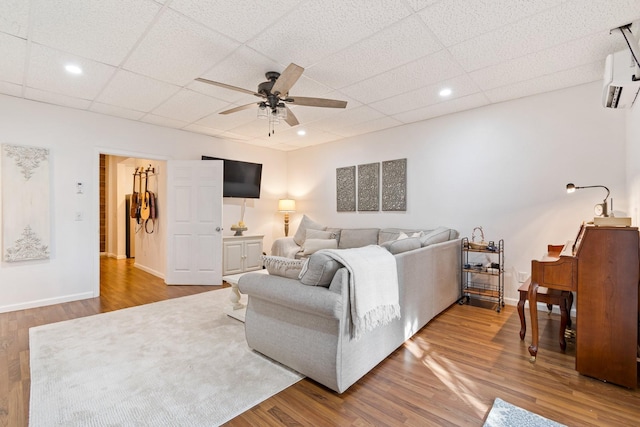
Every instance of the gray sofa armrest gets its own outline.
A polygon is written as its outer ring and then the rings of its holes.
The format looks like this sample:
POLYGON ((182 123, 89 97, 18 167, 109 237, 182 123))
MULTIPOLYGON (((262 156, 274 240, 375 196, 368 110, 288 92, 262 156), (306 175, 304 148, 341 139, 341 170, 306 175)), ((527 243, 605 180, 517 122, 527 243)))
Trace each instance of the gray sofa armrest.
POLYGON ((247 273, 240 278, 238 285, 240 292, 249 295, 249 305, 251 305, 251 298, 263 299, 292 309, 317 315, 322 317, 340 319, 343 312, 342 295, 324 287, 303 285, 300 281, 279 276, 268 275, 257 273, 247 273))
POLYGON ((271 255, 275 256, 279 256, 293 259, 297 253, 301 251, 301 247, 296 244, 293 237, 285 237, 283 238, 279 238, 274 241, 271 248, 271 255))

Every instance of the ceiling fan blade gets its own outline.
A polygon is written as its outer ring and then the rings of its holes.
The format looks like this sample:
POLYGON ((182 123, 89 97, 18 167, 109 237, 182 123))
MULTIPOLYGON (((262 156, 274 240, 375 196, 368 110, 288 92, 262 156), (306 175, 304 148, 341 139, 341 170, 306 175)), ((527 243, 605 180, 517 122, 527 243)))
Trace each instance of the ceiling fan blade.
POLYGON ((224 115, 233 113, 251 108, 255 107, 258 104, 254 103, 244 105, 240 106, 227 110, 218 113, 224 115))
POLYGON ((287 94, 291 87, 295 84, 302 74, 305 69, 293 63, 291 63, 280 75, 277 79, 272 88, 270 93, 276 94, 280 94, 284 95, 287 94))
POLYGON ((262 98, 264 96, 253 91, 230 85, 202 78, 197 78, 194 80, 201 82, 228 89, 248 94, 257 96, 262 98))
POLYGON ((285 108, 287 112, 287 116, 285 120, 287 123, 288 124, 293 127, 299 124, 299 122, 295 115, 293 113, 289 108, 285 106, 285 108))
POLYGON ((338 108, 346 108, 347 104, 347 101, 320 98, 292 96, 285 99, 285 102, 290 103, 294 105, 309 106, 315 107, 338 108))

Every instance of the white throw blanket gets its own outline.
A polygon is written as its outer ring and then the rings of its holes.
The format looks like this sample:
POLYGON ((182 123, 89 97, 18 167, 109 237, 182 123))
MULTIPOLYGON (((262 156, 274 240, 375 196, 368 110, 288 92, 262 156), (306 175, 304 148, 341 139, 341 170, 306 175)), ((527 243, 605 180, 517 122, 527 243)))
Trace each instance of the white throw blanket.
POLYGON ((349 270, 349 290, 351 310, 352 329, 351 333, 353 338, 357 340, 366 332, 390 322, 400 316, 399 296, 396 261, 394 256, 384 248, 374 245, 350 249, 331 249, 319 251, 329 256, 344 265, 349 270))

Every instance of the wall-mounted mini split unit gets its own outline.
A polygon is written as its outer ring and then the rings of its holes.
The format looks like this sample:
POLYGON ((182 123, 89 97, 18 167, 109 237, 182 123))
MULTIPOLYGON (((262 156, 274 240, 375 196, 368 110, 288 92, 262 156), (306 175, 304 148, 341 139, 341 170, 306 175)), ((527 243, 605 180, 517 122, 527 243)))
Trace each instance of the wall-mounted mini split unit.
POLYGON ((632 106, 637 96, 640 89, 640 79, 634 80, 636 75, 640 77, 640 69, 635 62, 630 50, 628 49, 607 56, 605 64, 603 95, 603 106, 609 108, 628 108, 632 106))
POLYGON ((608 55, 605 62, 604 80, 603 89, 603 105, 607 108, 630 108, 635 101, 640 90, 640 67, 637 65, 640 60, 640 50, 629 29, 630 25, 614 29, 619 30, 627 42, 629 48, 612 54, 608 55))

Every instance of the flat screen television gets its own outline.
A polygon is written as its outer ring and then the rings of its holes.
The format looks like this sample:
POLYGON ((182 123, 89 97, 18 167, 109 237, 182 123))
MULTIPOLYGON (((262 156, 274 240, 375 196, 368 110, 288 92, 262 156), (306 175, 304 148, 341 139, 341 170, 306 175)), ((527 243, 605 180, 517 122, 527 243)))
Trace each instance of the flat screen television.
POLYGON ((261 179, 262 171, 262 164, 239 161, 213 157, 203 155, 202 160, 223 160, 223 197, 248 198, 260 198, 261 179))

